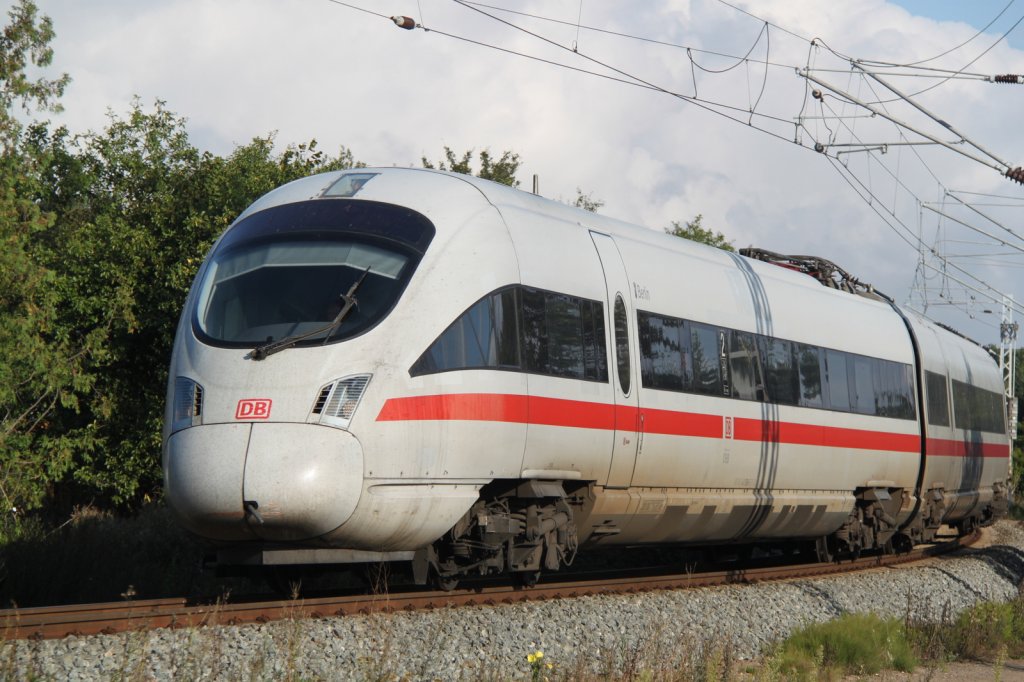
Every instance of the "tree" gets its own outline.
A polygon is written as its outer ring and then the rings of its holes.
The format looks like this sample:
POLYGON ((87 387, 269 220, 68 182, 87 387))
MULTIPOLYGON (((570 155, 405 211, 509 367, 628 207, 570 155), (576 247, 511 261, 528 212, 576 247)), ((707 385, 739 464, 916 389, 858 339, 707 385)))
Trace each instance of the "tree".
MULTIPOLYGON (((438 162, 436 168, 440 170, 471 175, 490 180, 513 187, 518 187, 520 183, 516 178, 516 173, 521 163, 519 155, 506 150, 496 162, 487 149, 480 152, 480 171, 474 174, 472 166, 473 150, 466 151, 459 159, 451 148, 444 146, 445 160, 438 162)), ((426 157, 421 157, 423 168, 434 169, 435 165, 428 161, 426 157)))
POLYGON ((55 35, 49 18, 40 16, 32 0, 21 0, 8 11, 9 22, 0 35, 0 496, 5 520, 10 512, 38 505, 51 481, 65 473, 71 465, 60 435, 49 430, 51 413, 61 405, 74 409, 73 392, 88 389, 88 379, 81 374, 81 364, 89 349, 75 346, 55 329, 60 300, 54 290, 56 274, 33 258, 36 238, 53 224, 54 217, 41 209, 32 197, 40 187, 40 168, 43 162, 26 143, 25 125, 14 112, 59 111, 58 101, 69 79, 66 74, 52 80, 30 76, 29 72, 44 69, 53 61, 50 43, 55 35), (37 442, 45 442, 48 447, 36 447, 37 442))
POLYGON ((572 205, 587 211, 596 213, 605 203, 603 200, 592 198, 592 193, 584 194, 581 188, 577 187, 577 196, 575 201, 572 205))
POLYGON ((702 215, 698 214, 694 219, 683 224, 673 220, 670 227, 665 228, 665 233, 713 246, 731 252, 736 252, 731 243, 722 233, 703 228, 702 224, 702 215))

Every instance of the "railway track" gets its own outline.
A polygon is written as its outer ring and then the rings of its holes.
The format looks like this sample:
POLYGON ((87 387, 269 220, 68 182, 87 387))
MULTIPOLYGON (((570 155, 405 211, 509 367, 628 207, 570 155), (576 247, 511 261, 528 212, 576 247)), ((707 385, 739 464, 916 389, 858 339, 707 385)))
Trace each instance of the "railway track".
POLYGON ((821 576, 889 566, 916 561, 974 544, 981 536, 977 531, 971 535, 932 545, 921 546, 906 554, 863 557, 853 562, 808 564, 646 576, 628 575, 587 580, 576 579, 560 581, 556 578, 529 588, 510 585, 469 586, 448 592, 422 590, 281 600, 222 601, 202 604, 190 603, 182 598, 159 599, 0 610, 0 625, 4 639, 42 639, 101 634, 166 627, 179 628, 224 624, 260 623, 290 618, 316 618, 460 606, 510 604, 515 602, 566 598, 597 594, 626 593, 772 581, 821 576))

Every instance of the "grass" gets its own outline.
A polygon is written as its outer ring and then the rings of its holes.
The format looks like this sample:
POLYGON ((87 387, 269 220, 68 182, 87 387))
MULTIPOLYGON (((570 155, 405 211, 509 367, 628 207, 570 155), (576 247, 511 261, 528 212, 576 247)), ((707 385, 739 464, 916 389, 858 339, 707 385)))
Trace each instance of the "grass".
POLYGON ((873 675, 885 670, 912 671, 918 666, 920 659, 909 637, 904 623, 895 619, 884 620, 872 614, 847 614, 833 621, 806 626, 781 643, 771 655, 773 667, 786 675, 787 679, 830 679, 834 676, 851 675, 873 675))

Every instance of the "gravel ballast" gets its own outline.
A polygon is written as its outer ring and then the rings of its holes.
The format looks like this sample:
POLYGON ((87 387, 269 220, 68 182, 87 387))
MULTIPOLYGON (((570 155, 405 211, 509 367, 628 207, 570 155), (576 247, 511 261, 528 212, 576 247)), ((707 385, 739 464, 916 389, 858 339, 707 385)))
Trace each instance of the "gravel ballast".
POLYGON ((6 677, 81 680, 118 678, 152 680, 193 679, 530 679, 528 655, 541 650, 553 670, 603 672, 670 660, 684 662, 705 646, 727 651, 731 657, 754 658, 804 624, 828 620, 848 612, 871 612, 885 618, 907 616, 932 622, 952 616, 981 601, 1005 602, 1015 598, 1024 576, 1024 528, 1013 522, 1000 522, 988 531, 991 543, 983 549, 970 549, 916 566, 875 570, 854 575, 747 586, 733 586, 579 598, 498 606, 467 607, 410 613, 276 622, 263 625, 225 626, 3 643, 0 667, 6 677))

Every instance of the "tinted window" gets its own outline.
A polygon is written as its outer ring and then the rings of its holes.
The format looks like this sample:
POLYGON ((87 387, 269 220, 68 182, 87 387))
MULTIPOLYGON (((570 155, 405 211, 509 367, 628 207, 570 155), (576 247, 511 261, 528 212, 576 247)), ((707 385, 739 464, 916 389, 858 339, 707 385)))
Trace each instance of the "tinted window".
POLYGON ((516 291, 507 290, 487 296, 476 303, 443 332, 416 364, 416 373, 427 373, 457 368, 479 368, 490 367, 514 369, 519 367, 516 291))
POLYGON ((982 431, 1002 434, 1006 432, 1005 422, 1004 401, 1002 394, 986 390, 957 380, 953 380, 953 408, 956 428, 971 431, 982 431))
POLYGON ((681 319, 664 317, 640 311, 638 317, 641 352, 641 376, 644 387, 681 391, 690 389, 692 381, 692 368, 689 350, 689 336, 686 323, 681 319))
MULTIPOLYGON (((843 352, 645 312, 638 312, 643 387, 764 401, 913 420, 916 416, 914 376, 911 365, 843 352)), ((976 408, 992 414, 990 406, 976 408)))
POLYGON ((851 411, 850 388, 848 380, 849 374, 847 359, 847 354, 837 350, 825 350, 829 405, 832 410, 851 411))
POLYGON ((926 396, 929 424, 944 426, 950 426, 949 414, 948 391, 945 375, 929 371, 925 371, 925 380, 926 396))
POLYGON ((623 393, 628 395, 631 385, 629 353, 628 334, 628 320, 623 300, 621 296, 617 294, 614 306, 614 320, 615 342, 618 379, 623 393))
POLYGON ((732 330, 729 336, 729 357, 731 392, 732 397, 751 400, 763 400, 763 390, 754 334, 732 330))
POLYGON ((822 352, 820 348, 803 344, 796 344, 796 355, 799 380, 799 405, 809 407, 822 407, 823 402, 822 393, 822 352))
POLYGON ((456 369, 489 368, 516 370, 562 377, 607 381, 605 334, 603 308, 599 302, 523 287, 512 287, 488 295, 472 306, 447 328, 410 369, 412 376, 456 369))
POLYGON ((851 391, 851 403, 852 411, 863 414, 875 414, 875 395, 873 369, 871 359, 863 356, 851 355, 848 358, 848 366, 851 391))
POLYGON ((577 377, 583 376, 584 360, 582 322, 582 316, 579 300, 563 295, 549 294, 545 296, 544 320, 548 335, 548 362, 547 373, 559 376, 577 377))
POLYGON ((914 411, 913 382, 909 366, 900 363, 878 359, 871 359, 873 366, 873 375, 876 394, 875 401, 875 414, 888 417, 914 419, 914 411))
POLYGON ((693 390, 698 393, 721 396, 723 392, 720 357, 719 338, 719 329, 698 323, 691 323, 691 349, 693 361, 694 382, 693 390))
POLYGON ((763 337, 759 337, 765 371, 767 399, 772 402, 791 405, 798 405, 798 375, 792 351, 793 344, 788 341, 763 337))

